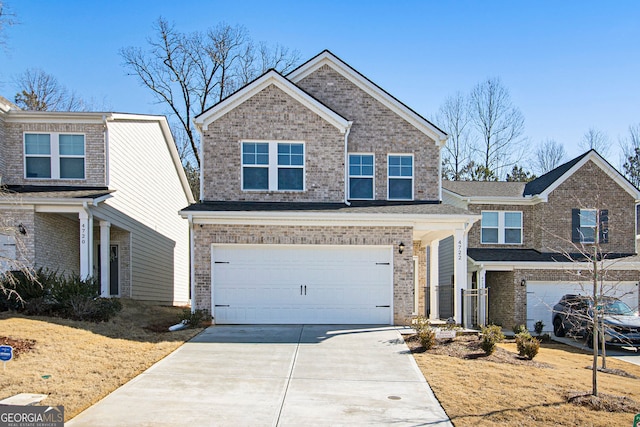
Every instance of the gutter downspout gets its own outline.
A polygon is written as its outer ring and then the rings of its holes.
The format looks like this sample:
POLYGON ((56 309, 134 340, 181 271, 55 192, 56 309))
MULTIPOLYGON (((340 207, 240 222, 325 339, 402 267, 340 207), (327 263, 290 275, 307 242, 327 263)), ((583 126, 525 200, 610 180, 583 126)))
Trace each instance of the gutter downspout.
POLYGON ((345 205, 349 206, 352 204, 348 200, 348 169, 348 135, 349 137, 351 127, 353 123, 352 121, 348 121, 348 126, 345 132, 344 142, 345 141, 344 148, 345 146, 344 153, 344 201, 345 205))
POLYGON ((195 279, 194 256, 194 229, 193 218, 192 214, 189 214, 187 219, 188 219, 189 228, 190 250, 189 259, 190 257, 190 290, 191 312, 194 313, 196 309, 194 304, 195 298, 195 279))
POLYGON ((108 188, 110 184, 110 172, 109 174, 110 166, 109 155, 110 151, 109 136, 109 130, 107 120, 107 116, 103 115, 102 117, 104 125, 105 143, 105 184, 108 188))

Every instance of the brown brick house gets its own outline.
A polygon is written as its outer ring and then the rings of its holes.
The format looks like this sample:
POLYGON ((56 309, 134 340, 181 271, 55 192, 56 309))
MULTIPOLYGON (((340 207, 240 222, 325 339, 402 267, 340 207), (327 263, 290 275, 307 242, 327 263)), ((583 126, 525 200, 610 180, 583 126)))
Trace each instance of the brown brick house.
POLYGON ((284 77, 273 69, 198 116, 195 121, 201 135, 201 201, 180 211, 192 226, 192 284, 193 308, 210 311, 216 323, 287 323, 404 324, 415 314, 443 315, 432 302, 438 270, 437 248, 439 240, 452 237, 456 256, 451 261, 451 274, 447 280, 447 315, 463 321, 463 292, 469 288, 466 252, 467 232, 479 216, 459 207, 441 203, 440 153, 446 134, 331 53, 326 50, 284 77))
POLYGON ((528 183, 496 182, 443 182, 443 198, 445 202, 480 215, 482 220, 473 225, 468 235, 469 280, 480 289, 488 289, 488 321, 509 328, 517 324, 527 324, 530 330, 536 321, 543 320, 546 330, 552 330, 551 308, 566 293, 591 293, 592 287, 591 265, 582 261, 581 251, 591 252, 597 242, 604 259, 599 265, 604 273, 601 277, 607 294, 621 297, 636 310, 638 306, 638 283, 640 279, 640 259, 637 255, 635 214, 640 192, 596 152, 591 150, 528 183))

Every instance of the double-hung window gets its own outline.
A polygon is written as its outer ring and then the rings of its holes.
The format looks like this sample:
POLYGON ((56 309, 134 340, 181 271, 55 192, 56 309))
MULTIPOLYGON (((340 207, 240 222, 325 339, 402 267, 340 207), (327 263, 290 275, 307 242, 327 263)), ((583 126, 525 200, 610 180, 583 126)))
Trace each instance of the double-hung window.
POLYGON ((25 178, 50 179, 85 179, 85 137, 81 134, 43 133, 24 133, 25 173, 25 178))
POLYGON ((305 164, 304 159, 304 144, 296 142, 242 142, 242 190, 278 191, 304 191, 305 164))
POLYGON ((358 200, 370 200, 374 198, 374 154, 349 154, 349 199, 358 200))
POLYGON ((413 200, 413 155, 397 155, 388 155, 388 200, 413 200))
POLYGON ((572 242, 592 244, 593 243, 608 243, 608 210, 586 209, 572 209, 572 242))
POLYGON ((522 212, 510 211, 483 211, 481 223, 481 243, 486 244, 522 244, 522 212))

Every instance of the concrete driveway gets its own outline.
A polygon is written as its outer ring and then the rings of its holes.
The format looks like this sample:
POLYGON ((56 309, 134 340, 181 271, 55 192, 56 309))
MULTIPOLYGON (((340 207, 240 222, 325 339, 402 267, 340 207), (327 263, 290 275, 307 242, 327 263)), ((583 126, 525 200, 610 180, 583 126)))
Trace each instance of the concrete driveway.
POLYGON ((311 326, 217 326, 209 328, 140 375, 70 421, 66 426, 203 426, 207 425, 262 426, 343 425, 451 426, 450 421, 424 379, 397 330, 393 327, 311 326))
MULTIPOLYGON (((606 352, 607 357, 622 360, 633 364, 640 365, 640 351, 635 351, 631 349, 613 348, 607 347, 606 352)), ((581 338, 565 337, 558 337, 553 334, 553 340, 578 348, 587 352, 593 352, 593 349, 588 347, 585 343, 585 340, 581 338)), ((598 354, 602 354, 601 349, 598 354)))

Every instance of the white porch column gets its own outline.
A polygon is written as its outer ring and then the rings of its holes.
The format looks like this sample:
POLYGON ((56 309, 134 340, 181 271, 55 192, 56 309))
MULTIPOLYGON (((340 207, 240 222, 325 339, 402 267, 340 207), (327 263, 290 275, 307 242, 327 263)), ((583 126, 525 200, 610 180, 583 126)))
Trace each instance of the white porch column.
POLYGON ((90 236, 91 236, 90 230, 93 228, 93 218, 85 211, 79 212, 80 232, 80 275, 81 279, 86 279, 92 275, 91 244, 90 236))
POLYGON ((463 317, 462 308, 463 304, 462 295, 462 290, 467 288, 467 235, 465 229, 456 229, 454 235, 454 313, 457 324, 463 324, 463 317))
POLYGON ((430 314, 429 318, 432 320, 438 320, 439 318, 438 295, 437 288, 439 280, 439 267, 438 263, 439 257, 439 240, 433 240, 430 244, 430 251, 429 249, 430 256, 429 260, 430 266, 430 314))
POLYGON ((100 276, 100 282, 101 296, 105 298, 110 297, 110 223, 106 221, 100 221, 100 263, 101 267, 100 276))
MULTIPOLYGON (((481 302, 479 305, 479 315, 478 313, 479 320, 482 324, 486 324, 488 318, 487 316, 488 312, 487 301, 485 298, 481 298, 481 302)), ((486 293, 486 270, 482 266, 478 272, 478 289, 484 289, 486 293)))

